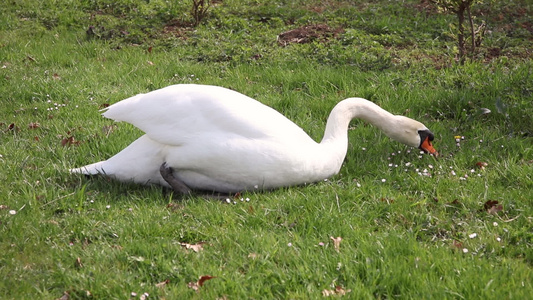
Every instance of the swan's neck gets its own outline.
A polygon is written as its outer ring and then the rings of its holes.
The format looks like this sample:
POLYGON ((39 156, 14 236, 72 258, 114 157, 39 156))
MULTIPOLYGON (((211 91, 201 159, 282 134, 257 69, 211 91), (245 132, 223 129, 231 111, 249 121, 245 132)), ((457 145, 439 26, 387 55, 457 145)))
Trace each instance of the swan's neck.
POLYGON ((348 144, 347 135, 348 127, 351 120, 355 118, 359 118, 364 120, 377 127, 381 130, 388 136, 393 137, 400 128, 398 128, 397 119, 394 115, 381 108, 377 105, 367 100, 360 98, 349 98, 338 103, 331 112, 328 119, 324 136, 322 140, 321 144, 326 144, 332 142, 336 143, 341 142, 345 145, 346 149, 348 144))

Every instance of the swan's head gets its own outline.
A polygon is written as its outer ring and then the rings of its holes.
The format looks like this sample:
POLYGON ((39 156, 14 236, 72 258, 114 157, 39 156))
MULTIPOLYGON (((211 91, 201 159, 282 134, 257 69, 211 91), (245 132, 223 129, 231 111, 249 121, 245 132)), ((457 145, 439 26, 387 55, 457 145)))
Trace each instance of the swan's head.
POLYGON ((395 132, 394 136, 390 136, 398 141, 413 147, 416 147, 427 153, 432 154, 436 157, 438 153, 434 147, 433 148, 432 142, 434 139, 434 135, 426 126, 419 122, 415 120, 402 116, 395 116, 398 118, 399 124, 397 124, 399 131, 395 132))

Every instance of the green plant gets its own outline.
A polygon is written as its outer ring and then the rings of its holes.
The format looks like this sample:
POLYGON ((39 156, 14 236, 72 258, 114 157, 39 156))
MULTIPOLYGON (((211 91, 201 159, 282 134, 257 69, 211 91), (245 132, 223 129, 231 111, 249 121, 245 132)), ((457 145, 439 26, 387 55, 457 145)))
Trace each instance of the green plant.
POLYGON ((457 38, 459 55, 458 59, 460 64, 464 64, 468 52, 473 57, 476 51, 476 47, 480 45, 485 31, 486 25, 482 22, 478 27, 474 23, 474 19, 472 13, 472 6, 476 3, 481 3, 483 0, 429 0, 435 5, 444 12, 450 12, 456 15, 458 20, 457 31, 457 38), (470 49, 467 48, 466 43, 467 38, 465 32, 465 21, 468 21, 469 25, 469 29, 470 49))
POLYGON ((194 26, 198 26, 207 15, 208 13, 209 7, 210 9, 211 0, 192 0, 192 5, 190 13, 193 18, 193 24, 194 26))

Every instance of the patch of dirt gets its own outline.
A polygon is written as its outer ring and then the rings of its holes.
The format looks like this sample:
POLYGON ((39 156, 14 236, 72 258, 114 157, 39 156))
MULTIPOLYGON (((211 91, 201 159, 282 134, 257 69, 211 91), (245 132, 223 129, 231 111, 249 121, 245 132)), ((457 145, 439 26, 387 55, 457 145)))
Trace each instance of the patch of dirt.
POLYGON ((411 6, 419 12, 422 13, 422 12, 426 14, 426 16, 428 16, 433 15, 438 13, 438 10, 436 6, 429 0, 422 0, 418 3, 410 4, 410 6, 411 6))
POLYGON ((170 35, 174 37, 183 39, 187 39, 187 34, 193 30, 193 27, 191 23, 176 19, 174 19, 166 24, 162 30, 163 35, 170 35))
POLYGON ((337 38, 338 34, 345 32, 343 28, 332 28, 325 24, 317 24, 315 25, 308 25, 298 28, 287 31, 282 33, 278 35, 277 41, 280 46, 286 46, 293 43, 300 44, 309 43, 314 41, 325 42, 333 38, 337 38))

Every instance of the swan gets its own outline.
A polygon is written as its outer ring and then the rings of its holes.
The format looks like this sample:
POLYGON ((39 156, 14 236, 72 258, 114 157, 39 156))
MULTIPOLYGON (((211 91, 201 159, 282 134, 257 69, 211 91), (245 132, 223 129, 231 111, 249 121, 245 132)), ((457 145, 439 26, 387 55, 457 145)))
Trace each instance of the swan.
POLYGON ((360 118, 376 126, 392 139, 434 155, 439 155, 432 145, 434 135, 426 126, 419 122, 404 116, 393 115, 370 101, 360 98, 348 98, 338 103, 331 112, 328 118, 323 139, 318 144, 299 127, 277 111, 247 96, 232 90, 216 86, 189 84, 178 84, 128 98, 103 109, 103 116, 118 121, 129 122, 146 133, 117 154, 106 160, 69 170, 70 172, 88 175, 102 174, 121 181, 130 181, 142 184, 157 184, 171 188, 178 192, 187 194, 194 190, 229 193, 251 190, 265 190, 320 181, 338 173, 346 156, 348 145, 348 125, 353 118, 360 118))

